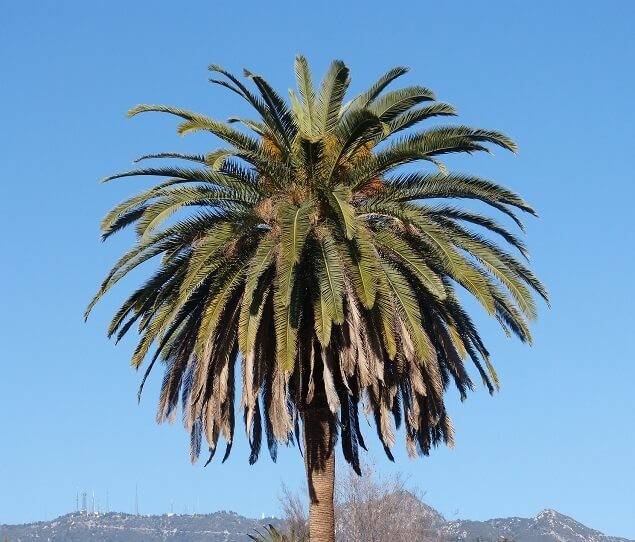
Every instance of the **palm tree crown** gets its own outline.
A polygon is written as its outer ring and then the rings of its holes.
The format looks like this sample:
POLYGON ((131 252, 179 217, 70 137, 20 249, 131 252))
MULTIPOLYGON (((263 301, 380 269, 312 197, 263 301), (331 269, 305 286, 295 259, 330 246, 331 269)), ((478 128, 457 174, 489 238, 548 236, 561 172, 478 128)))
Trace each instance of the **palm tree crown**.
POLYGON ((545 289, 518 256, 526 257, 525 245, 514 233, 488 216, 456 206, 452 200, 475 199, 508 216, 522 228, 517 212, 536 213, 517 194, 495 183, 469 174, 450 173, 438 159, 442 154, 487 151, 490 143, 514 151, 516 145, 502 133, 457 125, 422 128, 420 123, 433 117, 456 115, 451 105, 434 101, 433 92, 419 85, 388 91, 389 84, 407 72, 405 68, 391 69, 366 91, 344 104, 350 70, 340 61, 334 61, 316 89, 306 59, 298 57, 295 64, 298 92, 291 91, 289 104, 261 77, 245 71, 253 89, 217 65, 209 68, 221 78, 211 80, 244 98, 256 111, 257 119, 231 118, 224 122, 174 107, 143 105, 130 110, 130 116, 153 110, 181 117, 178 133, 209 131, 227 145, 202 156, 167 153, 141 157, 187 160, 195 165, 139 168, 104 180, 143 175, 168 179, 115 207, 101 223, 104 238, 134 223, 137 242, 112 268, 88 309, 127 273, 154 256, 161 256, 157 271, 123 303, 107 331, 119 340, 136 324, 141 335, 131 361, 137 369, 153 349, 143 382, 158 359, 166 365, 157 420, 173 419, 181 396, 185 424, 191 436, 191 459, 199 457, 203 434, 213 456, 221 434, 227 444, 225 459, 234 439, 234 385, 237 365, 242 388, 240 404, 251 449, 250 463, 258 458, 263 432, 274 460, 278 444, 298 440, 301 412, 322 400, 336 417, 345 459, 358 470, 358 446, 365 446, 359 423, 359 402, 373 419, 387 454, 391 456, 395 428, 404 425, 408 454, 427 454, 433 445, 452 442, 453 430, 444 402, 444 390, 453 381, 462 399, 473 385, 464 365, 470 359, 491 393, 499 385, 485 345, 456 293, 466 289, 506 331, 530 343, 528 324, 536 315, 533 292, 547 300, 545 289), (431 163, 429 171, 414 167, 423 161, 431 163))

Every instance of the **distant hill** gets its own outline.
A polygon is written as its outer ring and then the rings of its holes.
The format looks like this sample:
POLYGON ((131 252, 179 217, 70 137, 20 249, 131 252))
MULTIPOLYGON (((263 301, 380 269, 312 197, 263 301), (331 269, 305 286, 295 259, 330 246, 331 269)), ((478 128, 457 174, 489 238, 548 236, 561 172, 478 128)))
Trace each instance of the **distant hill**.
POLYGON ((177 542, 243 542, 248 540, 246 533, 253 533, 254 529, 268 523, 279 526, 282 521, 270 518, 260 521, 244 517, 232 512, 216 512, 211 514, 199 515, 175 515, 148 516, 119 513, 94 514, 76 513, 65 515, 48 522, 40 522, 22 525, 0 525, 0 542, 4 542, 5 536, 11 542, 148 542, 168 541, 177 542))
MULTIPOLYGON (((48 522, 41 522, 22 525, 0 525, 0 542, 7 538, 9 542, 166 542, 247 542, 247 534, 269 522, 278 527, 283 523, 279 519, 269 518, 262 520, 247 518, 232 512, 218 512, 204 515, 178 515, 144 516, 116 513, 98 514, 69 514, 48 522)), ((439 534, 439 540, 446 542, 498 542, 505 540, 516 542, 635 542, 629 539, 607 536, 553 510, 544 510, 533 518, 503 518, 480 521, 461 520, 455 521, 445 521, 441 515, 430 507, 422 503, 423 516, 439 534)))
POLYGON ((517 542, 635 542, 629 539, 608 536, 585 526, 569 517, 552 510, 546 509, 533 518, 509 518, 493 519, 481 522, 465 520, 447 522, 440 528, 451 542, 497 542, 501 540, 507 540, 517 542))

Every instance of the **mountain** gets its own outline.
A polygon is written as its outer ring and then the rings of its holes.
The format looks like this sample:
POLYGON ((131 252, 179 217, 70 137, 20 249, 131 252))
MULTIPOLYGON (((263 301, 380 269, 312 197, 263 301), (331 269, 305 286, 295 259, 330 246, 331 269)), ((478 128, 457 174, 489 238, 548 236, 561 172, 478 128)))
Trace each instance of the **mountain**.
MULTIPOLYGON (((77 513, 69 514, 48 522, 41 522, 22 525, 0 525, 0 541, 19 542, 121 542, 241 542, 249 540, 246 535, 268 523, 278 527, 282 524, 281 520, 273 518, 258 520, 247 518, 232 512, 223 512, 203 515, 182 515, 142 516, 119 513, 95 514, 77 513)), ((635 542, 624 538, 607 536, 553 510, 544 510, 533 518, 503 518, 484 521, 456 520, 447 522, 435 509, 421 503, 421 508, 415 512, 419 520, 437 529, 438 537, 425 536, 425 540, 437 539, 446 542, 500 542, 504 540, 516 542, 635 542)))
POLYGON ((242 542, 248 539, 246 533, 253 533, 255 528, 260 528, 264 524, 270 523, 280 527, 281 521, 271 517, 261 521, 244 517, 232 512, 223 512, 201 515, 177 515, 147 516, 118 513, 95 514, 79 513, 68 514, 48 522, 41 522, 22 525, 0 525, 0 541, 19 542, 98 542, 157 542, 161 541, 186 542, 242 542))
POLYGON ((493 519, 481 522, 464 520, 446 522, 441 528, 441 532, 452 542, 497 542, 505 539, 516 542, 634 542, 623 538, 608 536, 585 526, 569 517, 552 510, 546 509, 533 518, 509 518, 493 519))

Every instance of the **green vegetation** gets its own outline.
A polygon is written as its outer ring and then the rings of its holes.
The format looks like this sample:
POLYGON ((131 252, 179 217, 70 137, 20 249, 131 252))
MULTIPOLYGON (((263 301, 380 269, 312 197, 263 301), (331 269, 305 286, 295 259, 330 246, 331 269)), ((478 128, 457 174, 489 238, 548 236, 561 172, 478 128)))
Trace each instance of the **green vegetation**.
POLYGON ((264 527, 264 533, 263 533, 256 529, 256 535, 248 534, 249 538, 257 542, 296 542, 295 540, 283 534, 276 530, 273 526, 269 524, 265 529, 264 527))
POLYGON ((298 92, 291 92, 290 105, 260 76, 244 71, 253 89, 219 66, 212 66, 213 82, 239 95, 254 109, 256 119, 232 117, 226 123, 191 111, 160 105, 142 105, 130 110, 130 117, 147 112, 164 112, 179 118, 178 133, 207 132, 222 140, 223 146, 204 155, 158 153, 139 160, 165 159, 169 165, 143 167, 108 177, 106 181, 133 176, 154 176, 165 180, 115 207, 102 222, 103 239, 133 224, 137 235, 135 246, 113 266, 87 311, 128 272, 159 255, 156 272, 127 298, 112 320, 107 334, 119 340, 136 324, 141 336, 131 362, 138 369, 149 354, 150 358, 141 386, 158 359, 166 364, 157 420, 174 419, 179 397, 183 397, 184 420, 191 437, 191 458, 198 459, 204 434, 212 460, 222 436, 227 444, 223 460, 229 455, 234 437, 234 377, 238 362, 242 387, 241 404, 253 462, 258 458, 264 432, 271 457, 275 459, 278 444, 304 440, 310 503, 311 541, 333 541, 334 444, 338 430, 345 459, 359 472, 358 446, 365 447, 357 416, 360 400, 375 419, 378 436, 390 458, 395 426, 404 425, 409 455, 428 454, 433 445, 453 442, 452 426, 444 402, 444 391, 453 381, 462 399, 473 386, 464 364, 470 359, 491 393, 499 384, 484 343, 458 298, 458 290, 467 290, 506 331, 530 343, 528 324, 536 315, 533 292, 547 299, 545 289, 522 260, 527 250, 518 236, 490 217, 455 205, 458 200, 475 200, 509 217, 522 228, 517 212, 536 213, 521 197, 494 182, 468 174, 449 172, 440 159, 443 154, 487 152, 489 143, 514 152, 516 145, 502 133, 459 125, 421 128, 423 121, 456 114, 452 105, 435 101, 432 91, 419 85, 389 91, 389 86, 407 72, 403 67, 390 70, 364 92, 346 102, 350 71, 340 60, 332 63, 318 88, 314 86, 307 61, 299 56, 295 64, 298 92), (435 172, 412 167, 429 164, 435 172))

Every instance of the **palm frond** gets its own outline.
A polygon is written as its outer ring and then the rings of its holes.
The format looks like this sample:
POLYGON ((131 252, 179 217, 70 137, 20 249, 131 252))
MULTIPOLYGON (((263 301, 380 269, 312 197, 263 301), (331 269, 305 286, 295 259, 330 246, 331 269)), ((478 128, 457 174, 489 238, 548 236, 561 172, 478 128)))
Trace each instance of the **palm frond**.
POLYGON ((371 233, 370 233, 362 222, 358 220, 355 229, 355 238, 352 242, 343 244, 341 253, 343 262, 344 260, 347 270, 351 277, 352 283, 358 298, 366 309, 372 309, 375 303, 376 295, 376 277, 378 272, 377 257, 371 233))
POLYGON ((351 196, 351 192, 349 188, 343 185, 339 185, 331 190, 330 197, 330 202, 338 217, 340 222, 340 227, 342 231, 347 239, 353 239, 356 231, 355 208, 350 202, 351 196))
POLYGON ((316 102, 316 123, 319 133, 324 134, 328 133, 337 125, 344 97, 350 83, 349 70, 342 61, 336 60, 330 66, 320 86, 316 102))
POLYGON ((324 304, 331 320, 337 324, 341 324, 344 320, 343 307, 343 292, 344 290, 342 266, 338 251, 336 242, 332 236, 327 233, 323 233, 318 241, 319 245, 319 255, 316 261, 316 274, 319 287, 320 293, 324 300, 324 304))
POLYGON ((495 183, 475 176, 460 174, 451 174, 447 175, 420 173, 412 173, 394 177, 389 180, 388 186, 392 199, 400 201, 409 201, 425 199, 448 198, 476 199, 492 206, 512 206, 531 214, 535 215, 535 210, 515 193, 495 183))
POLYGON ((385 131, 385 136, 393 135, 397 133, 412 127, 427 119, 439 116, 456 116, 457 112, 454 107, 449 104, 439 102, 433 104, 415 109, 409 109, 391 119, 388 124, 390 128, 385 131))
POLYGON ((399 262, 403 263, 408 269, 412 271, 422 284, 433 296, 439 300, 445 299, 446 295, 445 289, 442 281, 439 277, 425 262, 422 256, 414 249, 402 238, 390 230, 383 229, 375 235, 375 241, 383 250, 388 252, 397 257, 399 262))
POLYGON ((276 129, 273 133, 282 135, 287 151, 290 151, 291 141, 294 137, 297 131, 297 126, 292 114, 287 105, 280 95, 261 77, 253 74, 245 69, 245 75, 253 80, 261 94, 264 101, 268 108, 270 116, 274 123, 276 129))
POLYGON ((413 86, 393 91, 384 95, 373 102, 369 109, 375 114, 384 122, 390 122, 396 117, 407 111, 413 107, 423 102, 431 101, 435 99, 433 92, 425 87, 417 86, 413 86))
POLYGON ((311 73, 307 59, 301 55, 297 55, 295 61, 295 67, 296 81, 299 93, 302 100, 301 114, 302 122, 302 130, 309 138, 315 135, 316 112, 315 111, 316 107, 315 100, 316 100, 311 73))
POLYGON ((356 97, 351 103, 349 109, 364 108, 368 108, 375 99, 382 93, 385 88, 398 78, 404 75, 408 72, 408 68, 404 67, 397 67, 391 69, 383 75, 367 90, 356 97))
POLYGON ((308 200, 299 207, 286 203, 280 204, 278 210, 280 229, 280 247, 278 256, 276 297, 287 307, 291 301, 291 294, 294 287, 294 277, 310 227, 310 216, 313 206, 312 200, 308 200))
POLYGON ((201 155, 197 155, 187 154, 175 152, 165 152, 161 153, 151 154, 141 156, 135 159, 133 163, 137 163, 145 160, 154 159, 161 159, 168 158, 196 162, 196 163, 205 164, 205 157, 201 155))

